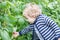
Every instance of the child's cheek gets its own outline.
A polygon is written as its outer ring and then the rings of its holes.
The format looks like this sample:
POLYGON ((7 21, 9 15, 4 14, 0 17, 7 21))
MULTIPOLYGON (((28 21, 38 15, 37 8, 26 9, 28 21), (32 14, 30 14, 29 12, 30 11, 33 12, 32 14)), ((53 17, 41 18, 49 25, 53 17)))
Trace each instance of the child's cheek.
POLYGON ((36 16, 36 14, 34 13, 28 15, 32 18, 35 18, 36 16))
POLYGON ((28 21, 30 24, 33 23, 34 23, 35 19, 31 18, 29 18, 28 21))

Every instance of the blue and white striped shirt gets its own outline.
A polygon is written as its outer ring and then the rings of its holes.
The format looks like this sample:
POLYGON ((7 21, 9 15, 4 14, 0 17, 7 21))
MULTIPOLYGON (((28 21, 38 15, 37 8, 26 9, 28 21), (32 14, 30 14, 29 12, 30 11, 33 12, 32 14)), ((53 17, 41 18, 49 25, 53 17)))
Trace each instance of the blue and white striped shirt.
POLYGON ((35 25, 41 35, 44 39, 45 40, 58 40, 59 37, 60 39, 60 29, 56 23, 50 18, 42 14, 38 16, 33 24, 30 25, 18 33, 21 35, 26 34, 28 32, 33 31, 34 27, 34 25, 35 25))

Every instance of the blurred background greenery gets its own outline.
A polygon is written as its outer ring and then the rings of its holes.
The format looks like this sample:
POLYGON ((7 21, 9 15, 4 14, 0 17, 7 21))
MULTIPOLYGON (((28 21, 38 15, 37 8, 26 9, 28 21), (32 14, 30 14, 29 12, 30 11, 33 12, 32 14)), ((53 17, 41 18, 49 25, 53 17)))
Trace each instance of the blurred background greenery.
POLYGON ((0 40, 31 40, 32 38, 32 33, 31 32, 25 35, 17 37, 18 38, 14 38, 13 39, 12 34, 14 31, 19 31, 26 27, 26 26, 30 24, 27 22, 22 14, 26 3, 33 2, 42 7, 42 13, 45 14, 50 17, 60 26, 60 0, 0 0, 0 40))

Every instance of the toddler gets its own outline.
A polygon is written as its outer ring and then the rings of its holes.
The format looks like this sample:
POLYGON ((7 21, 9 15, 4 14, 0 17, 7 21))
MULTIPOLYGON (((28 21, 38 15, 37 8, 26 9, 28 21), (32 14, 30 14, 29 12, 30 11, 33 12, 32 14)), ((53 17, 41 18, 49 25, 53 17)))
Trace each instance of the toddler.
POLYGON ((28 3, 27 5, 26 3, 26 8, 24 9, 23 14, 27 19, 30 24, 30 25, 25 28, 22 30, 18 32, 14 32, 13 36, 16 37, 20 35, 22 36, 22 35, 27 33, 31 31, 33 31, 33 39, 31 40, 42 40, 38 38, 40 37, 36 36, 40 34, 36 34, 36 30, 34 29, 34 25, 36 27, 38 31, 41 35, 44 40, 60 40, 60 29, 56 23, 50 18, 47 16, 43 14, 42 13, 41 8, 37 5, 33 3, 28 3))

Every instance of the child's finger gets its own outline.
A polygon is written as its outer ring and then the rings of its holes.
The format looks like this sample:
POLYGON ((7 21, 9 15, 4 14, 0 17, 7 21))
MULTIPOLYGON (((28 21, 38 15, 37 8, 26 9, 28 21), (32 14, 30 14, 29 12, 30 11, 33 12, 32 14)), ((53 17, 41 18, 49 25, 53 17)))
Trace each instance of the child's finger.
POLYGON ((13 32, 13 34, 17 34, 17 32, 13 32))

